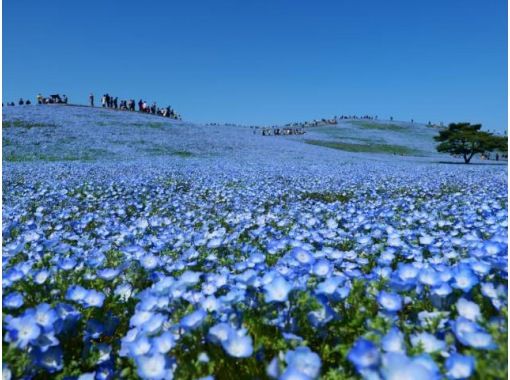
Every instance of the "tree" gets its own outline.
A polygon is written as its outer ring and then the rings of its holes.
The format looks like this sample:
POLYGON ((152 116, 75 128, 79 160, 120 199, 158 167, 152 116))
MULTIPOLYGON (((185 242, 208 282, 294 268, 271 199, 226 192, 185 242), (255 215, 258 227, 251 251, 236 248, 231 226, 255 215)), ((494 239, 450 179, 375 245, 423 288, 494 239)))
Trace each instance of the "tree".
POLYGON ((448 128, 440 131, 438 136, 433 137, 436 141, 440 142, 436 148, 438 152, 448 153, 451 155, 462 155, 466 164, 469 164, 475 154, 488 152, 496 150, 506 152, 507 150, 507 137, 493 135, 492 133, 481 131, 481 124, 459 123, 450 123, 448 128))

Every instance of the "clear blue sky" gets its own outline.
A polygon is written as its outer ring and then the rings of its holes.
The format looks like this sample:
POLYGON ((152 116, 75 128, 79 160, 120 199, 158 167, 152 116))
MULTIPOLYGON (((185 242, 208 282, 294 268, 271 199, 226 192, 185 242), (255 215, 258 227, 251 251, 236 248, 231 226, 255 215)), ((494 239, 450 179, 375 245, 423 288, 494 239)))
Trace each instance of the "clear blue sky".
POLYGON ((93 91, 97 99, 106 92, 125 98, 142 98, 163 105, 171 104, 186 120, 269 124, 332 116, 336 114, 370 114, 385 118, 392 115, 401 120, 482 122, 487 129, 505 130, 507 121, 507 6, 505 0, 349 1, 250 0, 158 1, 135 1, 3 0, 3 101, 25 97, 35 98, 36 93, 66 93, 72 102, 86 103, 89 92, 93 91))

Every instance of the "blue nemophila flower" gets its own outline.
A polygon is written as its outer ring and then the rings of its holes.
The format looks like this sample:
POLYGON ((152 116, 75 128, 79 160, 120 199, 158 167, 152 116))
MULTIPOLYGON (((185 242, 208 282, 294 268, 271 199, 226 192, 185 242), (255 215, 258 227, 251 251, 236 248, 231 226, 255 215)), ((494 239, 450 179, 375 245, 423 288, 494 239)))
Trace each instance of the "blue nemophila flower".
POLYGON ((309 265, 313 264, 315 260, 314 258, 309 251, 299 247, 295 247, 297 248, 292 249, 291 254, 294 259, 302 265, 309 265))
POLYGON ((117 269, 110 268, 106 268, 98 271, 97 272, 98 277, 104 280, 109 281, 113 280, 114 279, 119 275, 120 271, 117 269))
POLYGON ((159 336, 155 337, 152 341, 152 345, 158 353, 165 354, 169 351, 174 347, 175 347, 175 340, 173 336, 169 331, 165 332, 159 336))
POLYGON ((226 340, 233 329, 232 328, 228 323, 218 323, 210 328, 208 334, 208 338, 213 342, 217 343, 221 343, 226 340))
POLYGON ((381 372, 385 380, 401 380, 405 379, 420 380, 435 380, 441 378, 437 368, 432 368, 422 360, 415 358, 409 358, 403 353, 392 353, 383 354, 381 372))
POLYGON ((347 358, 351 361, 358 371, 366 369, 374 368, 378 366, 380 359, 380 354, 378 348, 371 341, 361 338, 356 341, 354 345, 349 352, 347 358))
POLYGON ((430 353, 441 351, 446 348, 446 343, 440 340, 430 333, 423 332, 411 336, 411 342, 414 347, 421 347, 425 352, 430 353))
POLYGON ((388 333, 384 336, 381 342, 382 349, 387 352, 405 353, 405 347, 404 336, 402 332, 398 329, 394 327, 394 328, 390 329, 388 333))
POLYGON ((88 290, 78 285, 75 286, 71 286, 67 291, 66 294, 66 298, 67 300, 71 300, 77 302, 82 302, 88 294, 88 290))
POLYGON ((316 293, 319 294, 323 294, 327 296, 331 296, 336 292, 338 288, 345 280, 344 278, 337 276, 333 276, 327 278, 323 281, 318 284, 317 286, 316 293))
POLYGON ((276 276, 272 281, 264 286, 265 298, 265 302, 282 302, 287 301, 289 292, 292 290, 292 286, 281 276, 276 276))
POLYGON ((465 266, 459 266, 453 275, 452 287, 459 289, 465 292, 469 292, 472 288, 474 286, 478 283, 478 279, 474 273, 469 267, 465 266))
POLYGON ((328 260, 324 259, 320 259, 314 263, 312 269, 312 273, 320 277, 327 277, 331 271, 331 266, 328 260))
POLYGON ((478 349, 494 349, 495 345, 491 336, 480 326, 478 324, 463 317, 458 317, 452 324, 452 329, 456 337, 463 345, 472 347, 478 349))
POLYGON ((441 280, 439 274, 432 268, 424 268, 420 270, 418 277, 419 282, 427 286, 434 287, 440 284, 441 280))
POLYGON ((221 341, 222 346, 224 349, 230 356, 238 358, 246 358, 251 356, 253 352, 253 345, 252 338, 248 335, 242 330, 231 330, 228 335, 226 340, 221 341))
POLYGON ((14 343, 16 347, 23 349, 27 347, 31 343, 35 341, 41 334, 41 329, 36 322, 32 313, 29 313, 19 317, 13 318, 9 320, 6 328, 8 336, 8 341, 14 343))
POLYGON ((12 376, 12 372, 11 371, 5 362, 3 363, 2 364, 2 376, 3 380, 11 380, 12 376))
POLYGON ((180 326, 186 329, 192 330, 200 326, 205 318, 207 314, 203 309, 199 309, 182 318, 180 322, 180 326))
POLYGON ((146 254, 140 258, 140 263, 144 269, 149 270, 147 271, 153 270, 160 265, 160 260, 154 255, 150 254, 146 254))
POLYGON ((94 290, 89 290, 84 298, 82 303, 84 307, 88 308, 89 307, 101 307, 103 304, 105 298, 104 294, 98 291, 94 290))
POLYGON ((445 363, 446 374, 449 379, 466 379, 470 378, 473 373, 475 366, 475 359, 471 356, 467 356, 455 353, 452 353, 447 359, 445 363))
POLYGON ((47 303, 43 303, 38 305, 34 311, 34 319, 43 329, 46 332, 52 331, 54 323, 59 319, 59 317, 56 311, 47 303))
POLYGON ((163 327, 163 323, 168 319, 162 314, 158 313, 155 313, 151 315, 150 319, 149 319, 139 326, 140 330, 144 333, 148 335, 153 335, 159 333, 163 327))
POLYGON ((481 316, 480 307, 475 303, 467 300, 463 298, 461 298, 457 301, 456 305, 457 311, 460 316, 470 320, 475 321, 481 318, 481 316))
POLYGON ((126 301, 131 297, 133 293, 133 289, 131 285, 127 283, 123 284, 121 284, 116 287, 114 291, 114 294, 119 297, 120 297, 121 300, 126 301))
POLYGON ((169 368, 168 358, 161 354, 154 354, 152 355, 143 355, 136 358, 137 371, 139 376, 143 379, 150 380, 164 380, 173 378, 173 374, 169 368))
POLYGON ((395 293, 390 293, 385 291, 381 291, 377 296, 377 300, 380 306, 386 311, 393 313, 401 310, 402 306, 402 297, 395 293))
POLYGON ((31 355, 35 364, 40 367, 43 368, 50 373, 53 373, 59 371, 63 368, 63 353, 60 347, 52 347, 45 350, 35 347, 31 353, 31 355))
POLYGON ((91 319, 87 321, 85 332, 85 336, 90 339, 97 339, 104 333, 105 329, 105 327, 103 323, 96 319, 91 319))
POLYGON ((3 307, 10 309, 17 309, 23 305, 24 301, 23 296, 21 293, 17 292, 13 292, 3 297, 3 307))
MULTIPOLYGON (((285 360, 287 364, 287 370, 291 369, 292 370, 304 375, 311 379, 317 378, 320 374, 321 365, 321 361, 319 355, 312 351, 307 347, 298 347, 294 350, 288 351, 285 355, 285 360)), ((288 374, 286 378, 290 378, 288 374)))
POLYGON ((41 270, 34 274, 33 279, 36 284, 40 285, 44 283, 47 279, 49 276, 49 271, 44 269, 41 270))

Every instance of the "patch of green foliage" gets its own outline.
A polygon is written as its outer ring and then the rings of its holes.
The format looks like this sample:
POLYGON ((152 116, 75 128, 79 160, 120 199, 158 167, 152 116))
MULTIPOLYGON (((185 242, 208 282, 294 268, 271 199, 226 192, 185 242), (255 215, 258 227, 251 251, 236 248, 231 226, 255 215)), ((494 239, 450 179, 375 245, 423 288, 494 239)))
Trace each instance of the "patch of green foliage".
POLYGON ((37 128, 53 128, 57 127, 57 125, 50 123, 44 123, 32 122, 21 120, 13 120, 11 121, 3 121, 2 123, 2 127, 5 128, 22 128, 26 129, 37 128))
POLYGON ((361 127, 362 129, 381 130, 386 131, 403 132, 408 131, 411 129, 410 128, 403 126, 395 124, 378 123, 374 122, 362 121, 353 121, 352 124, 361 127))
POLYGON ((382 144, 358 144, 345 142, 321 140, 304 140, 308 144, 341 150, 351 152, 372 153, 395 154, 399 155, 420 156, 424 155, 421 151, 400 145, 382 144))
POLYGON ((306 192, 301 194, 301 200, 308 200, 319 201, 325 203, 332 203, 336 202, 345 203, 352 199, 353 195, 352 193, 348 192, 334 193, 336 192, 306 192))

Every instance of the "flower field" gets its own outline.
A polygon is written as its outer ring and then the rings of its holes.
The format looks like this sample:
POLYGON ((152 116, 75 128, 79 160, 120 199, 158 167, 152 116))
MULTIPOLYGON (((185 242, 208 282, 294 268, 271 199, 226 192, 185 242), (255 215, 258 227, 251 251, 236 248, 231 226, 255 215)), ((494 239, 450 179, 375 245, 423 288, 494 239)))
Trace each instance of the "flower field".
POLYGON ((17 110, 3 116, 12 123, 3 129, 4 153, 16 158, 3 163, 3 376, 14 379, 283 379, 507 379, 507 297, 507 172, 505 167, 438 164, 433 153, 415 158, 350 153, 314 146, 295 139, 257 137, 241 127, 209 127, 182 124, 147 126, 151 117, 115 115, 107 119, 100 111, 64 109, 34 109, 28 116, 17 110), (111 138, 125 143, 113 148, 107 141, 111 138), (48 144, 59 145, 46 151, 48 144))

